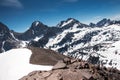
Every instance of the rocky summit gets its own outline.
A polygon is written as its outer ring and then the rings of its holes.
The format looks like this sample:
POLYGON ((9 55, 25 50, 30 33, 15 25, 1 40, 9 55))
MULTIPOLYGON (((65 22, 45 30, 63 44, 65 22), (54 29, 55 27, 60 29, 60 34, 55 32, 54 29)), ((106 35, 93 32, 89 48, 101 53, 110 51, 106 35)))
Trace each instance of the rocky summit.
POLYGON ((83 61, 79 59, 73 59, 65 58, 64 60, 58 61, 59 62, 54 65, 52 70, 48 71, 34 71, 30 73, 26 76, 25 76, 18 80, 120 80, 120 71, 116 70, 118 69, 112 68, 108 68, 104 67, 101 65, 94 65, 90 63, 86 62, 88 61, 83 61))

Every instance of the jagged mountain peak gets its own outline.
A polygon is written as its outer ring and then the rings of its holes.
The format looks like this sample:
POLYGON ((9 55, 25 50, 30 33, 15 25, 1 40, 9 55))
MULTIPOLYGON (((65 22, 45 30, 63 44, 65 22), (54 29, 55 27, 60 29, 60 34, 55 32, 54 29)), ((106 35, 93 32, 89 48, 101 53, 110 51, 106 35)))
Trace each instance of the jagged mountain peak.
POLYGON ((103 27, 115 24, 120 24, 120 20, 112 20, 107 18, 103 18, 103 19, 99 21, 95 24, 96 23, 90 23, 89 26, 92 27, 103 27))
POLYGON ((96 24, 94 23, 90 23, 89 26, 92 27, 96 27, 96 24))
POLYGON ((3 31, 7 31, 5 30, 9 31, 8 27, 6 25, 1 22, 0 23, 0 33, 3 29, 3 31))
POLYGON ((31 25, 31 27, 26 31, 22 34, 18 35, 15 34, 18 39, 23 40, 29 40, 33 39, 37 37, 41 37, 40 36, 45 34, 47 32, 48 28, 48 26, 39 21, 34 21, 31 25), (26 38, 26 36, 27 36, 27 37, 26 38))
POLYGON ((33 34, 37 34, 47 29, 48 27, 48 26, 39 21, 34 21, 31 26, 29 30, 27 31, 31 31, 33 34))
POLYGON ((70 20, 75 22, 79 22, 77 19, 73 18, 69 18, 65 21, 69 21, 70 20))
POLYGON ((4 24, 1 22, 0 23, 0 40, 4 40, 5 38, 5 40, 9 38, 12 38, 10 32, 9 28, 4 24))
POLYGON ((34 21, 31 26, 32 27, 39 27, 46 26, 46 25, 39 21, 34 21))
POLYGON ((96 26, 98 27, 107 26, 111 23, 111 20, 106 18, 103 18, 103 19, 98 22, 97 22, 96 26))
POLYGON ((0 53, 11 49, 14 48, 18 47, 18 45, 16 44, 18 44, 17 40, 14 36, 13 34, 6 25, 1 22, 0 23, 0 53))
POLYGON ((39 24, 43 24, 39 21, 34 21, 33 24, 34 22, 35 26, 38 26, 39 24))
POLYGON ((70 24, 74 24, 75 23, 80 24, 80 23, 77 19, 71 18, 67 18, 69 19, 64 20, 57 24, 58 25, 56 26, 61 28, 70 24))

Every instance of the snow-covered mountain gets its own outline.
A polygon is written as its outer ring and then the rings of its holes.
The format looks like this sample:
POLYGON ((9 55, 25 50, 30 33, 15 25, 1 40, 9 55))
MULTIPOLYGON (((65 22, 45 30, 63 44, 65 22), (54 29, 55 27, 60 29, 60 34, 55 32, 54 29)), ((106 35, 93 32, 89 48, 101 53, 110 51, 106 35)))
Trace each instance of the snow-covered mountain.
POLYGON ((0 66, 1 64, 0 69, 0 80, 18 80, 22 77, 33 71, 40 70, 51 70, 52 68, 52 66, 36 65, 30 64, 29 61, 30 57, 32 53, 31 50, 24 48, 20 48, 22 49, 12 49, 4 53, 1 53, 0 56, 0 66))
MULTIPOLYGON (((47 43, 43 45, 45 46, 38 46, 41 47, 48 48, 61 53, 67 55, 77 58, 81 58, 85 60, 87 60, 93 63, 104 64, 107 66, 112 66, 116 67, 120 69, 119 59, 120 57, 119 53, 120 47, 119 49, 118 45, 114 45, 120 41, 120 25, 119 21, 113 21, 109 19, 104 19, 98 22, 94 27, 81 23, 74 19, 70 18, 65 21, 60 22, 57 26, 60 30, 63 30, 50 37, 48 37, 49 39, 48 38, 46 42, 47 43), (113 57, 109 57, 109 55, 117 55, 113 57), (117 54, 114 53, 118 52, 117 53, 117 54), (95 59, 97 60, 94 60, 95 59)), ((36 45, 44 43, 44 42, 46 39, 46 37, 44 40, 40 39, 40 41, 44 41, 42 42, 36 42, 36 41, 30 44, 31 45, 36 46, 36 45), (33 44, 37 44, 35 45, 33 44)))
POLYGON ((86 60, 87 60, 95 64, 100 63, 98 64, 103 64, 107 66, 112 66, 116 67, 120 69, 120 64, 119 60, 120 56, 120 49, 118 43, 119 45, 120 39, 120 21, 113 20, 107 19, 106 18, 102 20, 95 24, 94 23, 90 23, 89 25, 84 24, 75 19, 71 18, 67 18, 69 19, 62 21, 55 26, 54 27, 50 27, 38 21, 33 22, 31 26, 26 32, 22 33, 12 32, 16 39, 20 41, 20 45, 29 46, 40 47, 44 48, 51 49, 65 55, 71 56, 76 58, 80 58, 86 60), (114 57, 110 57, 111 54, 114 57))
POLYGON ((18 39, 15 38, 13 34, 8 28, 7 26, 0 22, 0 53, 11 49, 14 48, 19 47, 19 43, 18 39))
POLYGON ((20 33, 14 32, 15 37, 20 40, 25 40, 23 41, 28 40, 35 39, 36 37, 40 37, 44 34, 45 34, 48 28, 48 26, 47 26, 42 23, 38 21, 34 21, 29 29, 23 33, 20 33), (26 38, 26 36, 27 36, 27 37, 26 38))

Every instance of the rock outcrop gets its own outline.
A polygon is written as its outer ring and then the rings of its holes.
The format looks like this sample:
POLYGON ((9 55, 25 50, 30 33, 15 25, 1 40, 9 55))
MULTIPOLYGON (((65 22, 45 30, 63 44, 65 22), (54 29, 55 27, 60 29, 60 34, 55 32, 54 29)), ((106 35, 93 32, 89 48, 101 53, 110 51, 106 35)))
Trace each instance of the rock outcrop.
POLYGON ((65 59, 63 58, 67 58, 67 56, 65 56, 54 51, 49 49, 45 49, 36 47, 29 47, 29 48, 32 52, 32 54, 30 58, 30 62, 31 64, 42 65, 54 65, 59 61, 65 59))
POLYGON ((25 76, 19 80, 120 80, 120 71, 116 69, 103 67, 99 65, 94 65, 85 61, 80 60, 76 59, 71 59, 67 58, 62 61, 57 61, 59 62, 55 64, 52 70, 48 71, 34 71, 30 73, 26 76, 25 76))

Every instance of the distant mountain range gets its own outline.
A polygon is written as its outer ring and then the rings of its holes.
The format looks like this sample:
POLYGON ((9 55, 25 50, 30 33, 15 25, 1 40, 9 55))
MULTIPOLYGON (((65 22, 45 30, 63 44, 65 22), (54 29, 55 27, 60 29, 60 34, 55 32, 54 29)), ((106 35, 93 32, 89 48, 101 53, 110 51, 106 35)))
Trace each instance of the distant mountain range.
POLYGON ((67 20, 63 21, 62 21, 55 26, 54 27, 50 27, 46 25, 39 21, 34 21, 29 29, 23 33, 19 33, 9 29, 5 24, 1 23, 0 24, 0 52, 3 52, 9 50, 13 48, 25 47, 28 46, 39 47, 44 48, 51 49, 65 55, 71 56, 76 58, 80 58, 84 60, 87 60, 95 64, 104 64, 105 66, 112 67, 110 66, 116 67, 120 69, 120 44, 120 21, 116 20, 104 19, 95 24, 94 23, 90 23, 89 25, 82 23, 77 20, 72 18, 68 18, 67 20))

